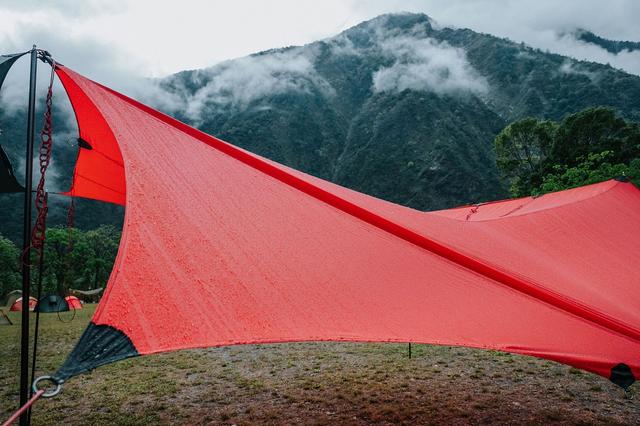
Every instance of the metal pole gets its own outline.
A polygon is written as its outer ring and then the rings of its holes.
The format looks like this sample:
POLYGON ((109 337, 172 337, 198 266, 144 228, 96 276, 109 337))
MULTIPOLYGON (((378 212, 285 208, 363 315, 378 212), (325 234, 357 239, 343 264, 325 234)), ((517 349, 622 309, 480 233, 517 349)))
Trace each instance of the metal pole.
MULTIPOLYGON (((22 313, 21 346, 20 393, 20 407, 28 402, 29 385, 29 314, 30 286, 30 259, 32 192, 35 117, 36 78, 37 74, 37 52, 35 44, 31 52, 31 59, 29 93, 28 105, 25 180, 24 216, 22 270, 22 313)), ((25 426, 29 423, 26 411, 20 416, 20 425, 25 426)))

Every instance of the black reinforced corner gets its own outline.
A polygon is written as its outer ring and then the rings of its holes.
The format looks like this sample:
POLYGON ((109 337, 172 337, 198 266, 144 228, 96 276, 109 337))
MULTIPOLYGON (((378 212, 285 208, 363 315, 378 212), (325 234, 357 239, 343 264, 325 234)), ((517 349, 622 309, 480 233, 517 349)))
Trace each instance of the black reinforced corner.
POLYGON ((5 78, 13 64, 22 56, 29 52, 23 52, 23 53, 4 55, 0 55, 0 89, 4 82, 5 78))
POLYGON ((629 182, 629 181, 628 177, 622 175, 614 178, 614 180, 621 182, 629 182))
POLYGON ((610 380, 615 384, 625 389, 632 385, 636 379, 631 370, 629 366, 623 363, 619 363, 611 369, 611 373, 610 380))
POLYGON ((12 166, 9 159, 1 145, 0 146, 0 193, 15 193, 24 191, 24 187, 18 183, 12 166))
POLYGON ((85 140, 81 138, 79 138, 77 140, 78 142, 78 146, 81 148, 88 149, 86 150, 91 150, 93 149, 91 144, 85 140))
POLYGON ((66 360, 62 367, 57 371, 53 377, 60 383, 75 375, 92 370, 102 365, 139 355, 139 354, 129 337, 122 332, 108 325, 97 325, 92 322, 90 322, 76 346, 66 360))

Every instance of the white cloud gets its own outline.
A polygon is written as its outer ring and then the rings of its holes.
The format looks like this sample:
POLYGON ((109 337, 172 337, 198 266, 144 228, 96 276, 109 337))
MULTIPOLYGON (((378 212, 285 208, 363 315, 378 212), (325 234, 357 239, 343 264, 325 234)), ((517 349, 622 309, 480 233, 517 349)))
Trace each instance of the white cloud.
POLYGON ((427 5, 420 8, 444 24, 457 27, 467 27, 476 31, 488 33, 501 37, 506 37, 518 42, 522 41, 534 47, 574 58, 607 64, 640 75, 640 52, 613 54, 597 46, 579 41, 570 36, 562 35, 577 28, 587 29, 603 37, 615 40, 640 40, 640 2, 633 0, 564 0, 560 2, 555 0, 535 0, 531 1, 513 0, 476 0, 472 1, 456 0, 431 0, 427 5))
POLYGON ((120 12, 126 9, 126 4, 125 0, 84 0, 80 1, 74 0, 21 0, 17 1, 13 0, 0 0, 0 9, 17 12, 32 13, 35 11, 44 11, 62 14, 68 17, 82 17, 94 14, 108 14, 120 12))
MULTIPOLYGON (((168 93, 160 87, 158 81, 144 77, 139 71, 141 64, 131 59, 101 40, 90 37, 79 39, 67 33, 51 33, 39 26, 25 24, 21 31, 10 37, 0 38, 0 45, 3 51, 13 53, 18 52, 31 43, 47 48, 63 65, 69 65, 64 58, 84 58, 81 62, 75 63, 71 68, 94 80, 107 85, 132 97, 168 112, 174 111, 182 107, 180 100, 174 95, 168 93)), ((17 110, 26 110, 26 102, 28 90, 29 62, 27 54, 12 67, 0 94, 0 100, 4 109, 10 112, 17 110)), ((38 61, 38 99, 44 99, 50 75, 50 67, 42 62, 38 61)), ((57 79, 53 95, 64 100, 58 102, 65 113, 63 118, 69 126, 75 119, 65 95, 61 85, 57 79)))
MULTIPOLYGON (((640 41, 640 3, 636 0, 472 0, 323 0, 293 0, 214 2, 206 0, 183 0, 179 3, 151 0, 0 0, 0 50, 5 50, 4 39, 20 39, 26 25, 36 25, 53 37, 63 34, 69 39, 78 42, 88 39, 99 40, 136 67, 124 67, 144 76, 159 76, 186 69, 202 68, 224 60, 282 46, 297 45, 332 36, 351 26, 384 13, 405 11, 426 13, 443 25, 468 28, 524 42, 541 49, 605 63, 637 73, 640 61, 637 54, 604 54, 601 49, 572 49, 577 45, 557 35, 580 26, 606 38, 640 41)), ((46 38, 41 43, 71 67, 77 68, 87 61, 81 54, 67 50, 63 56, 53 49, 46 38)), ((18 47, 23 50, 30 47, 32 40, 26 40, 18 47)))
POLYGON ((341 34, 332 38, 325 40, 330 45, 332 54, 336 55, 349 56, 359 56, 363 53, 355 47, 351 39, 341 34))
POLYGON ((222 63, 203 71, 194 73, 195 84, 207 83, 186 100, 187 105, 186 110, 187 115, 194 120, 200 120, 203 109, 207 105, 229 108, 246 108, 255 100, 265 96, 290 92, 298 92, 309 93, 314 89, 318 89, 329 96, 332 92, 332 87, 317 74, 313 65, 313 53, 299 48, 294 48, 283 51, 272 52, 242 58, 222 63))
POLYGON ((578 40, 572 34, 556 35, 549 34, 545 44, 547 49, 566 56, 581 60, 586 60, 606 64, 633 74, 640 75, 640 51, 624 51, 614 54, 598 46, 578 40))
POLYGON ((378 30, 379 46, 384 55, 393 58, 394 62, 391 66, 382 68, 373 74, 373 87, 375 92, 413 90, 429 91, 441 94, 456 94, 471 93, 482 94, 488 92, 488 84, 485 79, 476 72, 467 60, 465 52, 461 49, 453 47, 444 42, 439 42, 429 38, 415 38, 426 32, 422 25, 417 25, 412 32, 412 36, 387 34, 382 30, 378 30))
POLYGON ((565 60, 559 68, 560 73, 572 75, 582 75, 588 78, 593 82, 597 81, 599 76, 598 73, 592 72, 585 69, 578 64, 573 61, 569 60, 565 60))
MULTIPOLYGON (((166 103, 165 109, 179 108, 178 100, 169 98, 152 83, 141 83, 141 76, 160 76, 186 69, 203 68, 230 58, 239 57, 258 51, 290 45, 299 45, 332 36, 349 27, 383 13, 407 11, 427 13, 443 26, 464 27, 527 43, 531 46, 574 57, 604 63, 640 75, 640 52, 622 52, 616 55, 599 48, 560 34, 581 27, 611 39, 640 41, 640 3, 636 0, 528 0, 326 0, 322 2, 311 0, 293 0, 214 2, 203 0, 183 0, 179 3, 150 0, 0 0, 0 53, 27 50, 33 42, 51 51, 54 56, 68 66, 105 84, 135 96, 148 91, 150 97, 166 103)), ((344 54, 356 54, 356 50, 348 43, 336 43, 334 48, 344 54)), ((406 63, 407 72, 420 76, 424 70, 406 63)), ((399 85, 411 85, 415 83, 398 81, 399 85)))

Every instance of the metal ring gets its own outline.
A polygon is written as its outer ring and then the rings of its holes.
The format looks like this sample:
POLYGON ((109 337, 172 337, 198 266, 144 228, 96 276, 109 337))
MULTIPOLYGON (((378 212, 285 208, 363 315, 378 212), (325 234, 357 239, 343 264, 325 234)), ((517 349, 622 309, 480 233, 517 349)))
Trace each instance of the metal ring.
POLYGON ((32 385, 32 389, 34 393, 38 392, 39 388, 38 389, 38 384, 42 381, 49 381, 56 385, 56 386, 53 390, 44 392, 42 395, 43 398, 50 398, 56 396, 62 389, 62 382, 57 380, 52 376, 44 375, 46 376, 41 376, 35 379, 32 385))

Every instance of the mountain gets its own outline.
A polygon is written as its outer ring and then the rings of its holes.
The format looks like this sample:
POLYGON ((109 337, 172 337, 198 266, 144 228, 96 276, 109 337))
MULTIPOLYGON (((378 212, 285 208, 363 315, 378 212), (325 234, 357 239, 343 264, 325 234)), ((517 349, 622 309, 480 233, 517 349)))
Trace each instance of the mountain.
MULTIPOLYGON (((270 50, 219 64, 206 69, 181 72, 157 82, 164 95, 158 107, 184 121, 243 148, 314 175, 398 203, 427 210, 506 197, 505 183, 499 179, 492 146, 495 135, 509 122, 527 116, 556 119, 594 105, 608 105, 628 119, 640 121, 640 78, 602 64, 579 61, 542 51, 512 41, 464 29, 442 27, 424 14, 393 14, 366 21, 334 37, 305 45, 270 50)), ((121 220, 121 212, 88 202, 80 203, 78 218, 81 226, 121 220)), ((0 231, 15 239, 20 220, 16 220, 17 200, 0 205, 0 231)), ((56 158, 60 185, 68 180, 75 150, 65 146, 56 158)), ((22 153, 12 139, 0 139, 14 160, 22 153)), ((24 119, 0 114, 0 123, 24 123, 24 119)), ((52 223, 61 222, 65 215, 54 208, 52 223)))
POLYGON ((434 209, 506 196, 494 163, 492 141, 497 132, 510 121, 527 116, 557 118, 593 105, 610 105, 632 119, 640 119, 640 78, 600 64, 581 62, 466 29, 440 28, 425 14, 385 15, 358 25, 332 38, 304 46, 273 50, 217 65, 208 69, 182 72, 164 81, 166 89, 180 96, 185 106, 179 114, 183 120, 196 123, 201 129, 262 155, 352 188, 419 209, 434 209))
POLYGON ((578 29, 571 34, 578 40, 580 41, 598 46, 613 54, 617 54, 624 51, 630 52, 635 51, 640 51, 640 42, 626 41, 610 40, 599 36, 587 30, 582 29, 578 29))

